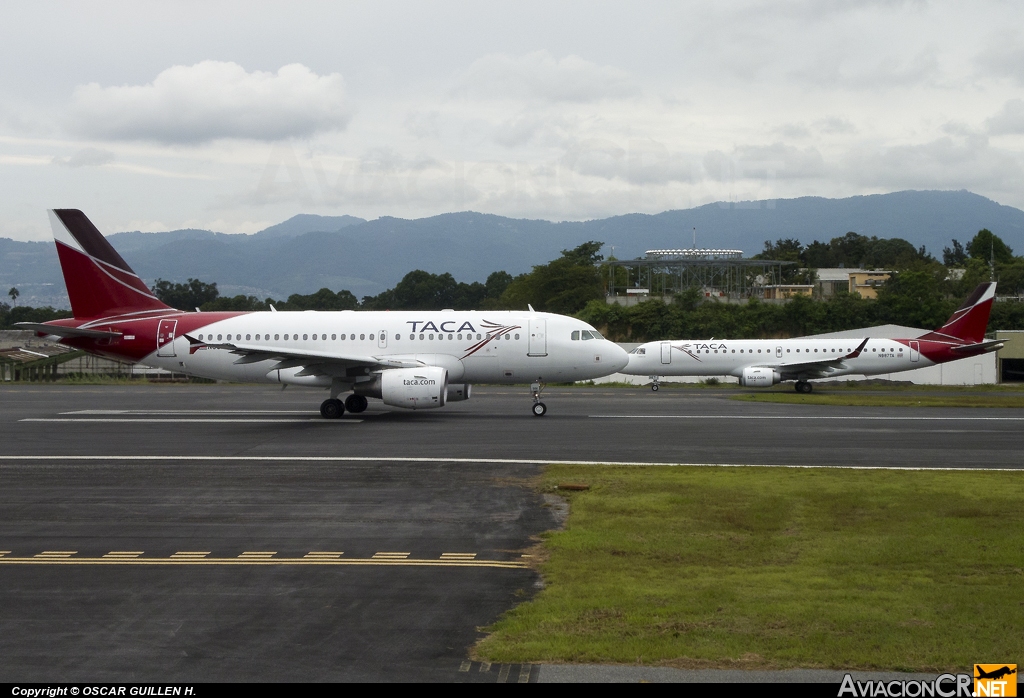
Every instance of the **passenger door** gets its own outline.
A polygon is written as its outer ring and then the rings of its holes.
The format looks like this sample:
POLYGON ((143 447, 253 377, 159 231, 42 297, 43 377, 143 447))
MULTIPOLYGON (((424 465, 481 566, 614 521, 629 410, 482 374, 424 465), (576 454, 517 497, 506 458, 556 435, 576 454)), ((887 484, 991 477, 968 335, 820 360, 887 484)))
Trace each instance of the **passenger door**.
POLYGON ((671 364, 671 352, 672 348, 670 342, 661 342, 661 364, 671 364))
POLYGON ((175 357, 174 343, 177 320, 161 320, 158 325, 157 334, 157 339, 158 349, 157 356, 162 357, 175 357))
POLYGON ((547 356, 546 345, 546 319, 529 319, 529 337, 528 356, 547 356))

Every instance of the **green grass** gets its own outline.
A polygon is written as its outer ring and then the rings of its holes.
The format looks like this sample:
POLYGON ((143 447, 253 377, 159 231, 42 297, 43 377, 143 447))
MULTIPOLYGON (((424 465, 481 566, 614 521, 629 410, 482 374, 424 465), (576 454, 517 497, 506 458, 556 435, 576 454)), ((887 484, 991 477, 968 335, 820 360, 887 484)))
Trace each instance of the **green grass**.
POLYGON ((766 393, 752 393, 730 396, 734 400, 750 402, 816 405, 851 406, 940 407, 1020 408, 1024 408, 1024 394, 1013 395, 997 394, 975 394, 956 393, 949 395, 910 394, 899 392, 895 394, 874 393, 870 394, 816 393, 808 394, 768 392, 766 393))
POLYGON ((574 662, 643 663, 698 667, 818 667, 933 671, 964 668, 981 659, 1011 662, 1024 655, 1024 509, 1024 472, 913 472, 816 469, 549 466, 541 486, 552 492, 558 482, 588 483, 590 491, 568 493, 572 511, 564 530, 547 534, 537 553, 546 586, 534 599, 508 612, 476 647, 477 656, 495 662, 574 662))

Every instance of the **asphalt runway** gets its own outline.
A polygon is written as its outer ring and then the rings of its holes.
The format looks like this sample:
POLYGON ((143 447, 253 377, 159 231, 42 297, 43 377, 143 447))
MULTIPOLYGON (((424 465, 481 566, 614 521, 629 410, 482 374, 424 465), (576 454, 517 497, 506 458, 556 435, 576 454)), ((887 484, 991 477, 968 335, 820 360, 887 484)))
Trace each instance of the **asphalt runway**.
POLYGON ((881 467, 1020 468, 1024 410, 805 407, 731 402, 735 390, 558 388, 546 391, 547 417, 533 418, 526 389, 481 387, 470 401, 416 413, 379 407, 329 422, 317 414, 322 392, 221 385, 72 386, 28 384, 0 387, 0 470, 4 493, 0 515, 0 671, 7 681, 536 681, 538 667, 471 663, 467 653, 485 626, 536 590, 539 579, 528 566, 536 535, 557 525, 556 513, 530 485, 545 461, 566 461, 881 467))

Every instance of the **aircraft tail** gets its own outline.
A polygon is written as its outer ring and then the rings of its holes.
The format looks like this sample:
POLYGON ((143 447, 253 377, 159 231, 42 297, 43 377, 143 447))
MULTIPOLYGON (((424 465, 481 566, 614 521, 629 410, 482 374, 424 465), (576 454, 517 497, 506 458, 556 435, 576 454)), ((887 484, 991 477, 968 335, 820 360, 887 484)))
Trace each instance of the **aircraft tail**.
POLYGON ((974 344, 983 342, 995 294, 996 282, 987 282, 979 285, 963 304, 958 308, 944 325, 933 332, 927 334, 920 338, 943 341, 947 341, 951 338, 974 344))
POLYGON ((171 309, 157 298, 82 212, 74 209, 55 209, 48 212, 61 266, 73 312, 75 318, 86 319, 156 310, 171 309))

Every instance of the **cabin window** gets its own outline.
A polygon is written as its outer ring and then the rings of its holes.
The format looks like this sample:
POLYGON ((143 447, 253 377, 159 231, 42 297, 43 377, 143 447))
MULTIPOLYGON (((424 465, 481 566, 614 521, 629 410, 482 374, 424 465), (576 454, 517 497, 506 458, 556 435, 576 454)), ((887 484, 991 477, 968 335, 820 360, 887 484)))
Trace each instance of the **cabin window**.
POLYGON ((457 335, 457 339, 461 341, 463 339, 463 335, 461 333, 457 335))
POLYGON ((363 333, 362 332, 359 336, 360 340, 365 340, 365 334, 363 333))
POLYGON ((221 340, 222 339, 222 335, 218 335, 218 340, 221 340))
POLYGON ((246 337, 246 341, 249 341, 251 336, 252 335, 247 334, 246 337))
POLYGON ((736 353, 736 351, 734 348, 731 353, 736 353))
POLYGON ((304 333, 302 337, 304 341, 308 340, 308 335, 304 333))
POLYGON ((375 339, 374 334, 370 333, 372 334, 369 334, 368 339, 373 340, 375 339))
POLYGON ((419 336, 419 340, 423 340, 425 339, 425 335, 422 333, 420 333, 419 336))
POLYGON ((818 349, 814 349, 814 353, 817 353, 818 351, 818 349))
POLYGON ((434 338, 434 333, 433 335, 432 333, 428 335, 428 339, 431 340, 435 339, 434 338))
POLYGON ((275 340, 278 340, 279 339, 279 335, 277 334, 275 334, 274 337, 275 340))
POLYGON ((516 333, 515 335, 515 339, 518 340, 520 339, 520 334, 516 333))

